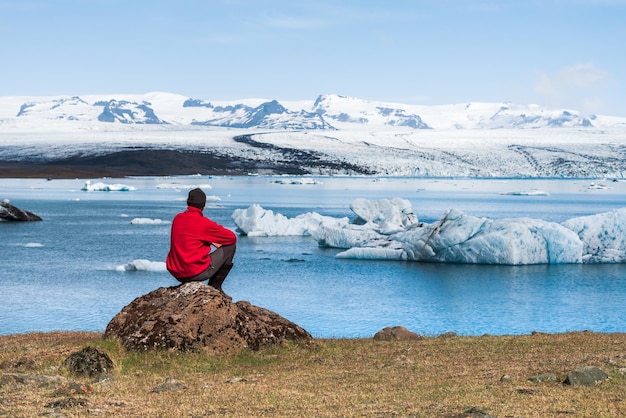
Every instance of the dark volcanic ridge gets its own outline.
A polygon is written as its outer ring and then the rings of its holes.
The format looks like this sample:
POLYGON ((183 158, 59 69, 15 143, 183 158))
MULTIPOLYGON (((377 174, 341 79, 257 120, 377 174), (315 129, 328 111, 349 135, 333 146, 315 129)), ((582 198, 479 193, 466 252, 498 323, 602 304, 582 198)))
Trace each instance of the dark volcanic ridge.
POLYGON ((216 152, 191 150, 151 149, 140 148, 116 151, 99 155, 77 155, 60 159, 51 159, 39 158, 16 160, 0 160, 0 178, 68 178, 109 177, 179 175, 243 175, 254 174, 277 175, 303 175, 327 171, 340 171, 358 174, 372 174, 369 170, 352 164, 333 161, 329 156, 311 152, 287 149, 274 150, 279 152, 281 158, 270 161, 244 158, 216 152))
MULTIPOLYGON (((162 175, 190 175, 194 174, 209 175, 243 175, 255 172, 262 168, 253 161, 244 161, 227 156, 206 152, 171 150, 138 149, 118 151, 96 156, 78 155, 63 159, 45 160, 0 161, 0 177, 11 178, 45 177, 54 178, 151 176, 162 175)), ((301 174, 288 167, 277 167, 274 172, 278 174, 301 174)))

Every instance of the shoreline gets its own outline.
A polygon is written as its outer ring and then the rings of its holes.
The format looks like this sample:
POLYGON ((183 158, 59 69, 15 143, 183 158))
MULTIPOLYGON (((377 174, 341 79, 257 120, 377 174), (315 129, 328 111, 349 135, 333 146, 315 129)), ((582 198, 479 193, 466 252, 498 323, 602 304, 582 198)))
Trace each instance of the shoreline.
POLYGON ((238 417, 263 416, 289 417, 386 416, 496 417, 549 416, 625 416, 626 404, 623 394, 626 375, 625 334, 602 334, 579 332, 557 335, 540 334, 515 337, 449 337, 383 341, 368 339, 324 339, 305 344, 288 342, 256 351, 248 349, 224 355, 214 355, 209 352, 173 352, 166 350, 128 351, 115 339, 102 339, 99 334, 59 332, 0 338, 0 357, 2 388, 0 414, 27 417, 47 415, 159 416, 168 417, 216 415, 238 417), (86 348, 106 355, 112 363, 104 373, 80 374, 68 359, 78 357, 86 348), (77 386, 83 392, 67 391, 77 386), (579 377, 586 372, 586 382, 579 377))
MULTIPOLYGON (((491 338, 524 338, 540 336, 551 337, 549 336, 587 335, 620 336, 626 336, 626 330, 622 331, 613 331, 607 332, 584 329, 585 330, 575 330, 559 332, 554 332, 534 331, 524 334, 490 334, 472 335, 458 334, 454 331, 450 331, 435 335, 427 335, 415 334, 421 339, 433 339, 456 338, 470 339, 491 338)), ((47 331, 32 331, 4 334, 0 333, 0 339, 8 337, 25 337, 30 335, 35 336, 54 335, 58 334, 69 335, 78 335, 87 334, 104 338, 104 331, 82 330, 66 330, 58 329, 47 331)), ((333 337, 313 337, 313 340, 325 341, 344 340, 370 340, 374 338, 374 333, 370 336, 352 337, 343 336, 333 337)))
POLYGON ((261 170, 237 170, 221 168, 188 168, 173 173, 169 171, 158 171, 138 170, 131 168, 116 168, 63 165, 52 163, 38 163, 34 166, 32 163, 0 161, 0 179, 40 179, 59 180, 88 179, 103 178, 120 179, 136 177, 148 177, 165 176, 170 177, 199 175, 204 176, 232 176, 236 177, 255 176, 294 176, 347 177, 365 177, 400 178, 424 180, 517 180, 544 181, 606 181, 615 182, 626 181, 626 178, 572 177, 475 177, 453 176, 390 176, 383 174, 361 174, 357 175, 339 174, 315 174, 303 172, 295 173, 290 171, 272 170, 265 169, 261 170))
POLYGON ((324 160, 288 158, 270 163, 265 161, 238 158, 219 153, 180 150, 137 149, 120 151, 101 155, 82 155, 61 159, 52 159, 0 160, 0 178, 62 179, 121 178, 137 176, 180 176, 193 175, 216 176, 279 175, 317 175, 398 177, 432 179, 446 178, 491 179, 565 180, 593 180, 622 181, 626 179, 614 177, 520 177, 454 176, 390 176, 383 173, 375 173, 365 167, 358 167, 350 163, 341 163, 324 160))

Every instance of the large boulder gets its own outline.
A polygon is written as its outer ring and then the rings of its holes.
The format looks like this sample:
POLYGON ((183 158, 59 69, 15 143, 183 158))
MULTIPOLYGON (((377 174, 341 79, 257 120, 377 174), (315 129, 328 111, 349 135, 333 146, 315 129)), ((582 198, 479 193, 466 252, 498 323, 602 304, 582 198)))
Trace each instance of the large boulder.
POLYGON ((418 340, 424 338, 419 335, 401 326, 396 326, 392 327, 386 327, 382 329, 375 334, 373 338, 374 340, 385 341, 405 341, 418 340))
POLYGON ((18 208, 13 205, 6 199, 0 202, 0 220, 13 221, 40 221, 43 219, 32 212, 23 210, 18 208))
POLYGON ((157 289, 136 299, 122 309, 106 326, 105 337, 119 339, 125 348, 133 350, 160 349, 174 349, 182 351, 194 351, 205 350, 217 353, 233 353, 246 348, 254 350, 280 343, 284 340, 312 340, 311 335, 304 329, 275 313, 244 301, 234 303, 226 296, 212 287, 200 282, 191 282, 177 286, 157 289))

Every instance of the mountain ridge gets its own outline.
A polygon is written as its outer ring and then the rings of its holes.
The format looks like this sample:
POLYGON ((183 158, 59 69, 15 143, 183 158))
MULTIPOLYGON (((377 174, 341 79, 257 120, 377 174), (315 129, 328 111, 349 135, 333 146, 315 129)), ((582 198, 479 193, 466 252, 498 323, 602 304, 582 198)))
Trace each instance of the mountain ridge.
POLYGON ((253 99, 225 102, 208 101, 171 93, 147 93, 141 94, 24 97, 12 96, 0 97, 0 129, 27 130, 32 123, 65 124, 68 130, 80 128, 90 124, 97 126, 102 124, 200 126, 246 129, 297 130, 403 129, 416 130, 510 129, 566 128, 601 128, 626 127, 626 118, 601 115, 582 115, 578 112, 566 109, 550 109, 536 105, 524 105, 509 103, 487 103, 475 102, 447 105, 437 105, 429 106, 370 101, 332 94, 319 95, 314 101, 288 101, 253 99))
POLYGON ((583 116, 574 111, 508 103, 468 103, 452 105, 422 106, 375 102, 335 95, 319 95, 316 100, 295 102, 260 99, 249 99, 227 102, 207 101, 176 94, 159 92, 137 95, 102 95, 23 97, 0 97, 0 177, 53 177, 199 174, 216 175, 277 174, 417 176, 421 177, 626 178, 626 118, 597 115, 583 116))

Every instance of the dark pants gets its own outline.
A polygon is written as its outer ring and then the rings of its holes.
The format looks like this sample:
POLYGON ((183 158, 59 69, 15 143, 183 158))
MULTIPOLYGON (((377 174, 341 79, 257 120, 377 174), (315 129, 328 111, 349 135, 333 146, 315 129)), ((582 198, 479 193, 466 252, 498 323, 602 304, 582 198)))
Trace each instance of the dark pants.
POLYGON ((232 245, 226 245, 218 248, 210 254, 211 258, 211 263, 207 269, 195 276, 178 280, 184 283, 192 281, 203 281, 211 278, 223 267, 229 266, 228 272, 232 266, 237 244, 232 245))

